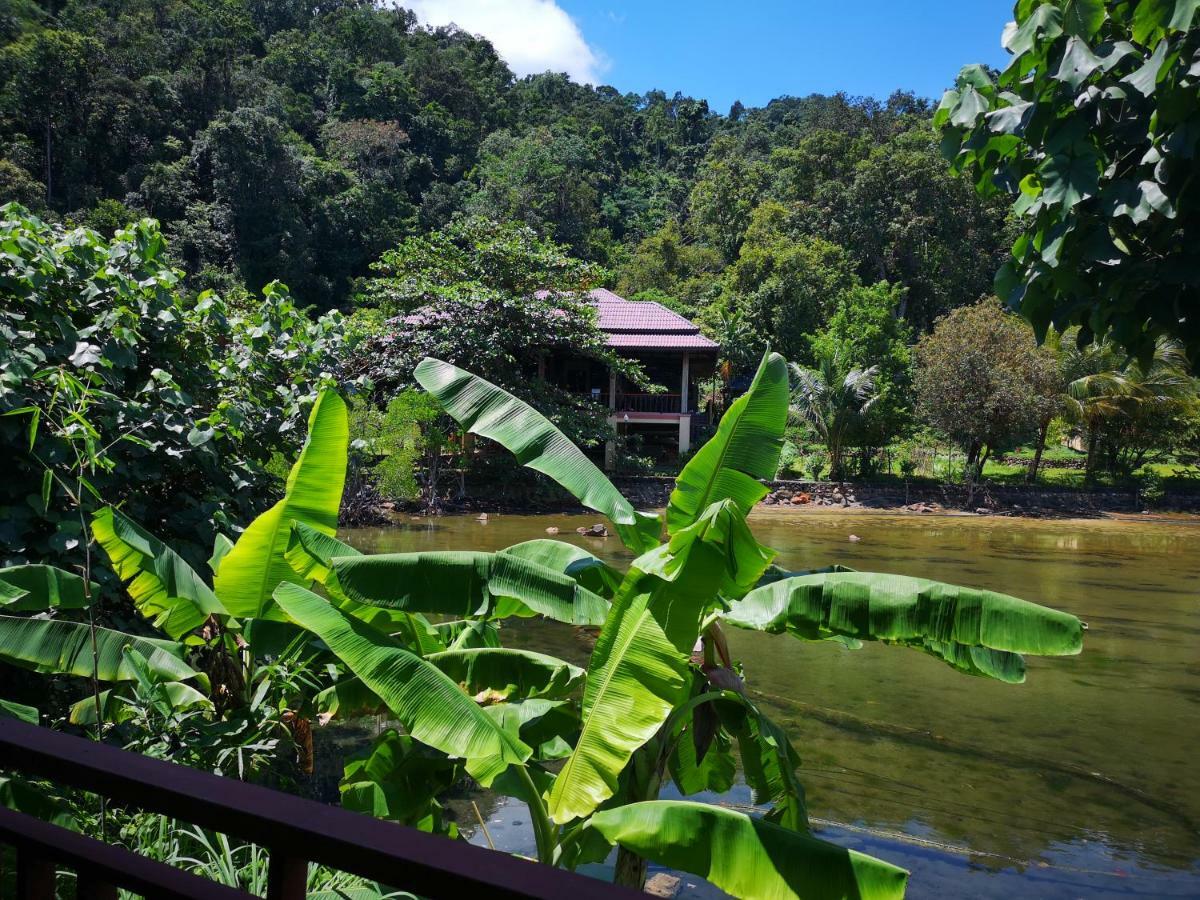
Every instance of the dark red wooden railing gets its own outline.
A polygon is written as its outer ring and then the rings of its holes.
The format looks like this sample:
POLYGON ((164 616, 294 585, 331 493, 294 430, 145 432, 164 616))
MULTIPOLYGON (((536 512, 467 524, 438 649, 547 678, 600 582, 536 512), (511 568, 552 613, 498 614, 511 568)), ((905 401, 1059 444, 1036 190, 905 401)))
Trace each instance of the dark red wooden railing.
POLYGON ((616 398, 616 411, 621 411, 654 413, 679 413, 681 409, 681 395, 677 393, 617 393, 616 398))
MULTIPOLYGON (((269 853, 268 900, 298 900, 305 896, 308 863, 318 863, 428 898, 570 898, 574 900, 615 900, 644 896, 601 881, 280 792, 158 760, 14 720, 0 718, 0 767, 107 797, 111 801, 156 813, 265 846, 269 853)), ((130 851, 0 807, 0 843, 16 847, 19 900, 54 900, 55 869, 61 867, 77 872, 80 900, 115 900, 118 887, 150 897, 195 900, 246 900, 250 895, 148 859, 130 851)))

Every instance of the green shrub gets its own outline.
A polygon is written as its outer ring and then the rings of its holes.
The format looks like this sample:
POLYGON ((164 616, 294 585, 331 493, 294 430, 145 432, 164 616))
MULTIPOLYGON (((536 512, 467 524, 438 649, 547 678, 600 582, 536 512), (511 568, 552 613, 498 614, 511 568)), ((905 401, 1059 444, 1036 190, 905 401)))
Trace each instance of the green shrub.
POLYGON ((111 240, 92 230, 45 223, 17 204, 0 207, 0 457, 10 461, 0 493, 0 544, 4 563, 63 561, 82 536, 78 513, 69 510, 58 482, 42 492, 44 466, 62 468, 73 458, 62 434, 28 414, 4 415, 21 409, 55 407, 69 414, 59 387, 66 381, 87 385, 91 399, 87 417, 95 445, 108 448, 106 470, 88 473, 90 482, 103 500, 126 503, 125 510, 195 562, 208 558, 216 526, 249 521, 281 488, 269 465, 276 454, 291 456, 303 436, 303 419, 320 386, 338 379, 338 352, 342 342, 341 317, 334 313, 313 321, 298 308, 283 284, 268 284, 261 297, 239 296, 227 302, 211 291, 188 297, 181 288, 183 273, 167 264, 165 242, 156 222, 147 219, 117 230, 111 240))

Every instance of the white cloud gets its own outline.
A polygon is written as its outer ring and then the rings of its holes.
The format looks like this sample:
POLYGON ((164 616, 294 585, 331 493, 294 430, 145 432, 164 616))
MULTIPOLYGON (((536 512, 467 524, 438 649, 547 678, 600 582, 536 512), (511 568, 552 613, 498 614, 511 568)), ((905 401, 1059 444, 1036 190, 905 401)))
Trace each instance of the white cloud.
POLYGON ((576 23, 554 0, 400 0, 399 4, 413 10, 423 24, 438 26, 452 23, 467 31, 487 37, 517 75, 537 74, 545 71, 566 72, 574 81, 596 85, 600 73, 608 66, 602 56, 588 45, 576 23))

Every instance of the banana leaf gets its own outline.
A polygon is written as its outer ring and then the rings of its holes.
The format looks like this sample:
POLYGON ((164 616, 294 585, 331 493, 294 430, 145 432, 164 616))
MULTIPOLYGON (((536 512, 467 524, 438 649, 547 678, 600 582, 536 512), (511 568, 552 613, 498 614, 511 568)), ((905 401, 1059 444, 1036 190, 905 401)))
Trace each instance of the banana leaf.
POLYGON ((532 651, 504 648, 452 649, 425 657, 479 702, 492 703, 510 699, 546 698, 555 699, 566 697, 582 685, 585 674, 583 670, 562 660, 532 651))
POLYGON ((302 580, 311 581, 315 580, 324 584, 328 576, 332 559, 336 557, 363 556, 358 550, 330 535, 301 521, 293 520, 290 524, 288 542, 284 556, 293 570, 302 580))
POLYGON ((200 627, 213 615, 228 616, 228 612, 202 578, 174 551, 154 536, 112 507, 106 507, 93 514, 92 526, 94 535, 107 554, 117 575, 127 584, 127 590, 139 612, 174 639, 179 639, 200 627))
POLYGON ((561 541, 545 539, 534 539, 505 548, 501 553, 520 557, 545 566, 570 576, 590 591, 606 598, 612 598, 624 577, 619 571, 580 547, 561 541))
POLYGON ((218 532, 214 538, 213 550, 208 560, 210 571, 214 577, 218 574, 221 562, 234 545, 233 541, 223 533, 218 532))
POLYGON ((724 793, 732 788, 736 775, 736 760, 733 753, 733 745, 729 735, 720 728, 714 735, 702 758, 698 756, 698 751, 691 734, 686 730, 676 742, 668 761, 668 770, 680 793, 686 796, 703 792, 724 793))
POLYGON ((440 622, 433 625, 434 630, 445 645, 444 649, 462 650, 488 647, 499 648, 501 644, 499 631, 493 623, 481 619, 469 620, 460 619, 440 622))
POLYGON ((732 503, 716 503, 699 521, 675 535, 671 541, 635 560, 596 642, 590 662, 582 709, 582 728, 578 743, 556 778, 548 800, 548 812, 559 825, 588 815, 617 790, 619 776, 634 752, 658 732, 673 708, 686 700, 691 689, 690 654, 699 634, 701 618, 715 601, 716 590, 724 584, 754 585, 771 558, 760 550, 732 503), (740 546, 748 540, 754 547, 740 546))
MULTIPOLYGON (((543 761, 558 759, 570 754, 572 745, 578 734, 580 727, 578 715, 567 701, 533 698, 517 702, 501 703, 485 707, 485 711, 511 733, 515 734, 525 743, 534 748, 534 758, 543 761)), ((550 787, 550 781, 547 777, 545 788, 550 787)))
POLYGON ((530 756, 530 749, 503 730, 447 676, 434 665, 404 648, 397 642, 331 606, 326 600, 296 585, 285 582, 276 589, 275 602, 292 621, 317 635, 366 687, 382 699, 413 738, 452 756, 483 763, 479 771, 489 780, 510 764, 522 764, 530 756))
MULTIPOLYGON (((93 656, 89 625, 70 621, 0 616, 0 660, 44 674, 62 674, 89 677, 93 674, 93 656)), ((158 639, 143 638, 104 628, 96 627, 97 673, 99 681, 136 681, 136 673, 122 652, 125 646, 133 647, 144 656, 151 671, 166 681, 188 680, 198 674, 182 660, 183 646, 177 643, 158 639)))
POLYGON ((636 803, 601 811, 592 817, 589 827, 599 832, 604 838, 654 862, 698 875, 735 897, 816 900, 887 900, 904 897, 908 872, 888 863, 732 810, 696 802, 659 800, 636 803))
POLYGON ((437 833, 446 833, 441 821, 441 807, 436 798, 451 787, 459 776, 457 766, 443 757, 433 755, 425 747, 393 729, 388 729, 377 737, 367 751, 349 759, 344 768, 344 776, 340 785, 341 805, 345 808, 437 833))
POLYGON ((955 586, 907 576, 852 572, 809 575, 782 580, 755 590, 731 604, 722 621, 741 627, 773 633, 789 631, 809 640, 838 635, 861 640, 878 640, 917 647, 964 671, 1008 681, 1023 680, 1023 663, 1013 654, 1070 655, 1081 652, 1083 624, 1072 615, 992 591, 955 586))
POLYGON ((73 831, 80 831, 79 822, 65 802, 49 794, 44 786, 5 776, 0 776, 0 806, 13 810, 73 831))
POLYGON ((587 507, 601 513, 613 521, 622 540, 633 552, 640 553, 658 543, 662 527, 656 516, 637 512, 593 462, 542 414, 506 391, 469 372, 437 359, 426 358, 415 368, 414 377, 464 429, 496 441, 513 453, 522 464, 552 478, 587 507))
POLYGON ((297 576, 285 558, 293 519, 328 534, 335 533, 345 477, 348 428, 345 402, 333 391, 324 391, 318 398, 309 419, 309 432, 302 450, 287 479, 284 498, 252 522, 221 561, 213 588, 229 613, 240 618, 259 617, 267 613, 274 589, 282 582, 305 584, 311 583, 297 576))
POLYGON ((569 576, 516 556, 470 551, 432 551, 332 558, 331 571, 325 582, 327 589, 357 603, 405 611, 449 615, 462 618, 479 616, 542 615, 571 624, 601 624, 607 614, 608 602, 579 585, 569 576))
POLYGON ((354 616, 382 632, 398 637, 412 649, 422 655, 447 649, 430 623, 421 616, 396 610, 362 604, 349 599, 341 591, 335 578, 330 578, 330 566, 334 557, 362 557, 361 553, 352 547, 301 522, 293 521, 285 558, 296 574, 304 581, 316 580, 325 587, 331 603, 342 611, 354 616))
POLYGON ((782 448, 790 398, 787 365, 782 356, 767 352, 747 393, 733 402, 722 418, 716 433, 687 463, 677 478, 665 515, 668 532, 672 534, 694 522, 711 504, 727 498, 732 500, 745 516, 769 491, 759 480, 775 477, 782 448))
POLYGON ((40 713, 36 708, 11 701, 0 699, 0 718, 9 718, 35 725, 39 724, 40 713))
POLYGON ((343 675, 331 686, 320 691, 314 697, 314 704, 317 710, 319 723, 323 725, 335 718, 343 721, 363 716, 380 714, 387 711, 387 705, 357 677, 343 675))
MULTIPOLYGON (((158 685, 171 709, 179 711, 199 707, 207 708, 212 706, 210 699, 193 687, 183 682, 163 682, 158 685)), ((129 698, 111 690, 104 690, 99 695, 101 715, 106 723, 120 724, 133 718, 135 714, 129 698)), ((89 695, 72 704, 69 711, 69 721, 76 725, 93 725, 96 721, 96 697, 89 695)))
MULTIPOLYGON (((0 568, 0 608, 7 612, 39 612, 51 609, 81 609, 90 605, 83 578, 49 565, 32 564, 0 568)), ((92 584, 92 594, 97 589, 92 584)))
POLYGON ((767 819, 795 831, 808 831, 808 823, 805 793, 796 773, 801 761, 785 731, 767 717, 748 699, 742 697, 743 715, 734 717, 732 723, 727 715, 722 717, 737 741, 745 779, 753 792, 754 801, 759 804, 771 804, 773 808, 767 815, 767 819))

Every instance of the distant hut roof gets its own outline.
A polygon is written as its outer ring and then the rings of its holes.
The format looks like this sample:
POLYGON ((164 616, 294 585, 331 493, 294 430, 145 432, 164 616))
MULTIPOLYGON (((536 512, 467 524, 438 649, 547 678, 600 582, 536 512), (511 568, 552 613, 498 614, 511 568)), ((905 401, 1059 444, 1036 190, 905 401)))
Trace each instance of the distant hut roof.
POLYGON ((598 313, 598 327, 608 335, 608 346, 623 350, 661 350, 715 352, 719 349, 719 344, 702 335, 698 326, 687 318, 654 301, 630 301, 603 287, 589 291, 589 298, 595 303, 598 313))
MULTIPOLYGON (((715 353, 719 348, 719 344, 702 335, 698 326, 687 318, 654 301, 630 301, 603 287, 589 291, 588 297, 596 306, 598 313, 598 328, 607 335, 607 346, 620 350, 682 351, 715 353)), ((408 326, 419 327, 436 325, 445 316, 426 306, 400 318, 408 326)), ((538 297, 545 297, 550 292, 538 291, 538 297)))

